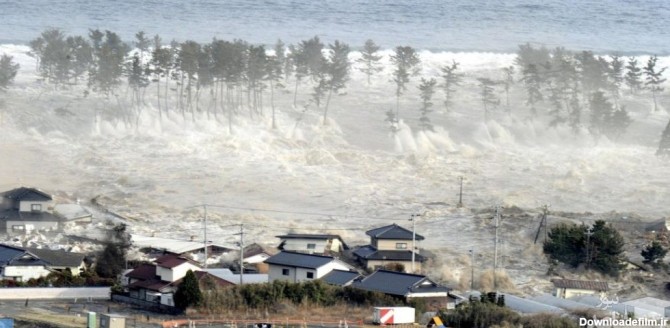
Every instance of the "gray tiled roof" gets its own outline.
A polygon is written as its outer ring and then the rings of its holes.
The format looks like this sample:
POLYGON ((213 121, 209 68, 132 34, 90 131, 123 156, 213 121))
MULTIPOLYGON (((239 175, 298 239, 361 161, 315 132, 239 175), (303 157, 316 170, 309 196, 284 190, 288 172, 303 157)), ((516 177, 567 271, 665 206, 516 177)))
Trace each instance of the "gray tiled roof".
MULTIPOLYGON (((353 254, 360 258, 367 260, 375 260, 398 261, 411 261, 412 257, 412 254, 410 250, 378 250, 370 245, 365 245, 356 250, 353 254)), ((427 259, 425 257, 419 254, 415 254, 415 261, 419 262, 423 262, 427 259)))
POLYGON ((61 250, 38 249, 36 248, 26 248, 26 250, 35 255, 46 262, 51 266, 60 267, 77 267, 81 265, 85 257, 85 254, 68 252, 61 250))
POLYGON ((22 248, 18 247, 0 244, 0 265, 3 266, 11 265, 12 266, 21 266, 44 265, 48 264, 46 262, 40 259, 35 255, 22 248))
POLYGON ((578 289, 600 291, 607 291, 609 290, 607 282, 603 281, 584 281, 580 280, 558 279, 551 280, 557 288, 563 288, 578 289))
MULTIPOLYGON (((412 240, 412 231, 404 228, 394 223, 394 224, 370 230, 367 231, 366 234, 374 238, 379 239, 389 239, 408 240, 412 240)), ((425 238, 419 234, 415 234, 415 240, 424 240, 425 238)))
POLYGON ((326 256, 291 252, 283 251, 269 258, 264 261, 265 263, 279 265, 314 269, 318 268, 334 260, 334 258, 330 256, 326 256))
POLYGON ((361 276, 358 272, 351 271, 347 271, 339 270, 335 269, 320 279, 330 285, 344 286, 347 285, 353 281, 357 278, 361 276))
POLYGON ((413 274, 384 270, 378 270, 359 281, 354 282, 351 286, 361 289, 380 292, 391 295, 404 296, 410 293, 418 293, 425 292, 429 293, 440 292, 448 292, 449 288, 436 284, 426 277, 422 275, 413 274))
POLYGON ((34 188, 21 187, 19 188, 13 189, 2 193, 2 196, 11 199, 19 201, 50 201, 53 199, 50 195, 43 192, 39 190, 34 188))

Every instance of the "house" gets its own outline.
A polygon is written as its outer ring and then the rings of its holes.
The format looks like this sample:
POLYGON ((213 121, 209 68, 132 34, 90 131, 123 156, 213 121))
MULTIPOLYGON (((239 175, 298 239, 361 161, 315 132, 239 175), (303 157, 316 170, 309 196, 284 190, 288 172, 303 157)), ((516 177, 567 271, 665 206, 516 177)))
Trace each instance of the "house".
MULTIPOLYGON (((168 253, 179 256, 194 259, 198 259, 201 263, 204 258, 205 244, 201 241, 185 240, 181 240, 131 234, 131 241, 134 246, 153 257, 160 257, 168 253)), ((208 243, 207 248, 207 254, 208 258, 226 253, 235 248, 229 245, 208 243)))
POLYGON ((224 280, 206 272, 200 271, 200 267, 188 259, 171 254, 168 254, 157 259, 152 263, 141 264, 140 266, 125 274, 124 281, 129 292, 131 298, 153 303, 174 306, 174 294, 178 288, 187 272, 190 270, 194 272, 198 281, 202 283, 207 279, 220 286, 225 286, 234 285, 231 282, 224 280))
POLYGON ((276 280, 283 280, 296 283, 321 278, 333 270, 337 269, 346 271, 352 269, 349 265, 342 261, 333 257, 329 256, 282 251, 264 261, 269 265, 269 282, 276 280))
POLYGON ((339 235, 325 234, 296 234, 288 233, 290 234, 275 236, 281 239, 278 249, 288 251, 312 254, 319 254, 326 255, 339 254, 348 249, 348 247, 339 235))
POLYGON ((555 288, 553 294, 555 296, 561 298, 570 298, 574 296, 585 295, 595 295, 597 296, 604 295, 609 289, 607 282, 601 281, 588 281, 564 279, 553 279, 552 282, 555 288))
POLYGON ((355 281, 363 277, 357 272, 353 271, 349 271, 339 270, 335 269, 321 278, 321 280, 328 284, 338 286, 345 287, 351 285, 355 281))
POLYGON ((33 230, 58 230, 59 226, 60 218, 52 213, 53 207, 53 201, 52 196, 34 188, 21 187, 16 189, 11 190, 1 193, 2 199, 0 203, 0 229, 10 234, 28 233, 33 230))
POLYGON ((264 261, 269 258, 273 255, 278 251, 269 249, 263 246, 256 243, 252 244, 244 248, 243 257, 243 262, 245 265, 245 269, 252 265, 258 273, 267 274, 269 270, 268 265, 264 261))
POLYGON ((424 239, 424 237, 400 226, 394 224, 370 230, 366 232, 370 239, 370 244, 360 247, 353 252, 354 256, 368 269, 373 270, 386 267, 391 264, 401 264, 405 272, 411 272, 413 267, 415 272, 421 271, 421 264, 425 262, 426 258, 417 253, 416 243, 424 239), (415 251, 413 257, 412 248, 413 239, 415 246, 415 251), (414 256, 414 265, 412 260, 414 256))
POLYGON ((440 285, 423 275, 406 273, 380 269, 365 277, 355 281, 351 285, 352 287, 369 291, 379 292, 404 299, 408 301, 412 299, 420 299, 425 300, 430 309, 435 309, 454 308, 457 298, 449 294, 450 288, 440 285))
POLYGON ((79 275, 85 266, 84 261, 85 255, 83 254, 43 249, 25 248, 0 244, 0 280, 26 281, 46 276, 50 273, 54 272, 70 270, 73 275, 79 275))
POLYGON ((56 204, 54 207, 53 213, 60 218, 62 223, 69 224, 87 224, 92 222, 92 214, 84 207, 78 204, 56 204))

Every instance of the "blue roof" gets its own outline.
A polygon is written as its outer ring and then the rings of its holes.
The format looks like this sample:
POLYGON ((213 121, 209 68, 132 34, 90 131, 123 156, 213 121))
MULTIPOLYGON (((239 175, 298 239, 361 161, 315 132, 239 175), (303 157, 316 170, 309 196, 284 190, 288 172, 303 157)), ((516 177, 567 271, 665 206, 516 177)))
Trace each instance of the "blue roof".
POLYGON ((264 261, 265 263, 279 265, 305 268, 316 269, 334 260, 334 258, 330 256, 326 256, 291 252, 283 251, 269 258, 264 261))
POLYGON ((351 286, 361 289, 380 292, 391 295, 401 296, 405 296, 410 293, 419 293, 424 292, 428 293, 441 292, 448 292, 449 288, 439 285, 423 275, 413 274, 384 270, 380 269, 359 281, 354 282, 351 286))
POLYGON ((352 282, 357 278, 361 276, 358 272, 351 271, 347 271, 339 270, 335 269, 320 279, 330 285, 344 286, 348 285, 352 282))
MULTIPOLYGON (((412 231, 404 228, 394 223, 394 224, 370 230, 367 231, 366 234, 374 238, 379 239, 387 239, 408 240, 412 240, 412 231)), ((419 234, 415 234, 415 240, 424 240, 425 238, 419 234)))

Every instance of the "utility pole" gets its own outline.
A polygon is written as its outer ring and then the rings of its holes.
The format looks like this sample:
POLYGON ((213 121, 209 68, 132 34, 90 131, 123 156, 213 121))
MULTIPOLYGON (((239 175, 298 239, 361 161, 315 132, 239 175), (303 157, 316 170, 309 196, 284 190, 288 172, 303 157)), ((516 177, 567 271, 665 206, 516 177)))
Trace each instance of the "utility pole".
POLYGON ((461 175, 459 178, 460 182, 459 199, 457 206, 458 208, 462 208, 463 206, 462 198, 463 190, 463 178, 461 175))
POLYGON ((496 277, 498 262, 498 253, 499 233, 498 235, 500 216, 500 206, 496 204, 495 215, 495 229, 494 250, 494 264, 493 277, 494 289, 497 288, 497 284, 496 277))
POLYGON ((207 233, 207 204, 203 205, 204 211, 204 260, 204 268, 207 269, 208 252, 207 233))
POLYGON ((416 236, 415 229, 416 231, 416 217, 422 216, 419 214, 411 214, 410 222, 411 220, 412 222, 412 245, 411 264, 412 262, 411 271, 413 273, 415 273, 415 252, 416 248, 415 244, 416 236))
POLYGON ((543 207, 543 212, 544 230, 544 240, 545 244, 546 244, 548 236, 548 224, 547 220, 548 210, 549 205, 545 204, 543 207))
POLYGON ((244 225, 240 223, 240 233, 239 231, 240 239, 240 254, 239 258, 240 272, 240 287, 243 283, 244 267, 243 268, 244 248, 244 225))
POLYGON ((470 290, 473 291, 474 291, 474 270, 475 260, 474 253, 474 249, 470 249, 469 251, 471 256, 471 286, 470 290))
POLYGON ((590 256, 589 252, 590 240, 591 235, 593 235, 593 228, 591 227, 589 227, 585 233, 586 237, 587 237, 586 248, 586 268, 588 269, 590 265, 590 256))

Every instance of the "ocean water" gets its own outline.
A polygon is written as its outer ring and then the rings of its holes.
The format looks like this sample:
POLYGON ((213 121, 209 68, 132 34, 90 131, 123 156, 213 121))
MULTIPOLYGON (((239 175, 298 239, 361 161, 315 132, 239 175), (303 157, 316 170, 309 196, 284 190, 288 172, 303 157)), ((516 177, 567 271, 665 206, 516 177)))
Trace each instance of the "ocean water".
POLYGON ((61 28, 69 34, 86 34, 89 28, 109 29, 118 33, 129 42, 136 32, 142 30, 150 35, 159 34, 165 39, 209 41, 214 37, 222 39, 240 38, 256 44, 272 44, 279 38, 290 44, 317 35, 328 42, 338 39, 355 46, 370 38, 385 48, 407 45, 426 50, 447 51, 513 52, 519 44, 527 42, 543 44, 549 47, 562 46, 570 49, 629 54, 653 54, 664 55, 670 53, 670 2, 665 0, 634 1, 630 0, 551 0, 541 1, 519 0, 494 1, 486 0, 425 0, 421 1, 379 0, 260 0, 256 1, 236 0, 124 0, 118 1, 95 0, 1 0, 0 5, 0 43, 25 43, 39 35, 44 29, 51 27, 61 28))

